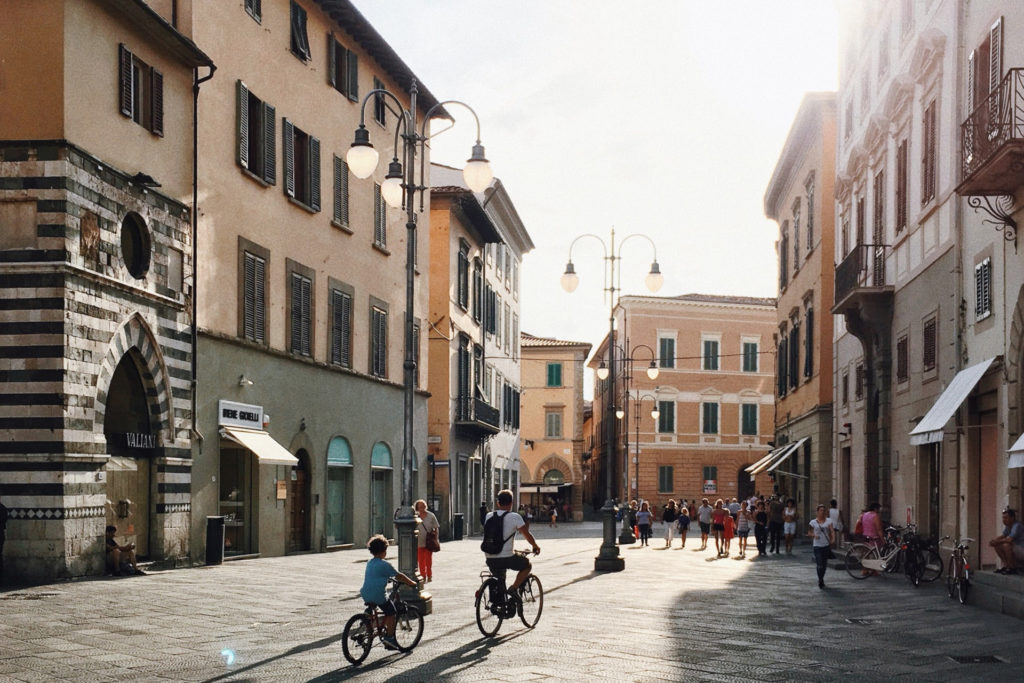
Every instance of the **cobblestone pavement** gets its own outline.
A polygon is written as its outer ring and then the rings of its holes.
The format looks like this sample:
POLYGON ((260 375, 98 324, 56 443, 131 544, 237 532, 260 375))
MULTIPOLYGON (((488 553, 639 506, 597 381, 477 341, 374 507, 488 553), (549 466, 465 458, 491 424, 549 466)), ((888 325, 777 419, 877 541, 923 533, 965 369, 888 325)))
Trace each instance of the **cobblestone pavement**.
POLYGON ((844 572, 829 570, 824 591, 817 588, 809 546, 800 546, 792 554, 757 560, 716 559, 691 536, 685 550, 662 550, 657 537, 649 548, 623 548, 627 570, 613 574, 592 573, 601 531, 596 523, 533 528, 543 551, 533 564, 546 589, 543 616, 534 631, 507 620, 495 639, 484 639, 476 628, 472 600, 482 565, 478 538, 449 543, 435 556, 434 615, 427 618, 423 641, 405 656, 375 647, 361 667, 350 667, 341 652, 340 633, 346 619, 363 607, 356 595, 369 554, 364 550, 239 561, 216 567, 154 572, 145 577, 92 579, 0 591, 0 681, 344 681, 506 681, 561 680, 614 681, 818 681, 850 676, 855 680, 1023 680, 1022 622, 950 601, 939 583, 915 589, 900 575, 855 582, 844 572), (958 663, 952 657, 995 657, 995 663, 958 663))

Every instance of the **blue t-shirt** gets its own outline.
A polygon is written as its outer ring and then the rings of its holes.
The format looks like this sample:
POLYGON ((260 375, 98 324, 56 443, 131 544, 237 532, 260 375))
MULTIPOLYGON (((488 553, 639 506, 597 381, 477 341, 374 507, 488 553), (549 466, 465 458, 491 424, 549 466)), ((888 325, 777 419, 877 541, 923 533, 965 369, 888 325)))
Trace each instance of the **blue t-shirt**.
POLYGON ((1012 541, 1013 545, 1024 547, 1024 524, 1018 521, 1014 521, 1010 526, 1004 526, 1003 535, 1009 537, 1012 541))
POLYGON ((365 602, 380 605, 387 601, 386 588, 387 580, 398 573, 396 569, 385 560, 375 557, 369 561, 365 570, 364 581, 360 594, 365 602))

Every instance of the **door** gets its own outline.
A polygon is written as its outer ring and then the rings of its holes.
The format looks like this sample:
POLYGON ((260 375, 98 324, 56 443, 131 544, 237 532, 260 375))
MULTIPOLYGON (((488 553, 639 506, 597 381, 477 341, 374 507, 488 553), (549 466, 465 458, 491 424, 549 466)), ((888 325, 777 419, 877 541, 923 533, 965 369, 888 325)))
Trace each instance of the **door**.
POLYGON ((346 466, 329 466, 328 471, 327 507, 326 533, 328 545, 337 545, 352 542, 351 531, 351 468, 346 466))
MULTIPOLYGON (((1000 518, 997 514, 996 495, 998 442, 997 411, 988 411, 979 414, 979 426, 978 489, 976 497, 978 508, 978 517, 980 526, 979 539, 989 539, 1000 533, 1000 518)), ((976 544, 981 550, 981 562, 982 566, 995 564, 997 560, 996 552, 985 542, 976 544)))
POLYGON ((258 552, 253 541, 252 486, 251 484, 255 469, 254 465, 256 456, 246 449, 230 446, 222 446, 220 453, 220 477, 219 512, 225 519, 225 556, 231 556, 248 554, 258 552))
POLYGON ((391 534, 390 496, 391 478, 391 471, 383 469, 373 469, 371 484, 371 526, 370 535, 381 534, 390 538, 391 534))
POLYGON ((852 456, 850 447, 842 447, 840 457, 841 497, 839 501, 839 507, 845 520, 847 520, 847 526, 851 528, 857 518, 852 514, 854 510, 851 498, 852 487, 851 480, 851 475, 852 471, 851 460, 852 456))
POLYGON ((288 548, 288 552, 298 552, 310 550, 309 515, 309 475, 308 466, 309 458, 306 450, 300 449, 296 455, 298 461, 291 469, 291 491, 289 495, 289 510, 290 528, 288 548))

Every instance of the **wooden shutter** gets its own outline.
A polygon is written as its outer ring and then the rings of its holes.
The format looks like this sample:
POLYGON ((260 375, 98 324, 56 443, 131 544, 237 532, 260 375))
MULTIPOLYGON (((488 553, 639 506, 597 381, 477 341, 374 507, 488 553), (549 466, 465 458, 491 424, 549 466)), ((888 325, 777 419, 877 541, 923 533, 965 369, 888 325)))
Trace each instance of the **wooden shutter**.
POLYGON ((266 322, 265 318, 266 310, 265 287, 265 261, 256 256, 254 264, 253 312, 254 310, 253 340, 259 343, 265 343, 265 338, 266 322))
POLYGON ((246 339, 255 340, 255 313, 256 303, 255 299, 256 285, 256 257, 246 252, 244 256, 243 291, 243 335, 246 339))
POLYGON ((349 222, 349 200, 348 165, 342 157, 334 156, 334 221, 341 225, 347 226, 349 222))
POLYGON ((986 317, 991 311, 991 259, 986 258, 985 260, 978 264, 975 268, 976 302, 976 319, 980 319, 986 317))
POLYGON ((164 136, 164 75, 155 69, 150 68, 149 79, 150 94, 152 95, 152 99, 150 103, 150 115, 149 128, 153 133, 162 137, 164 136))
POLYGON ((264 181, 271 185, 276 184, 276 139, 275 135, 276 125, 276 108, 262 101, 261 105, 264 136, 263 144, 264 164, 262 171, 264 181))
POLYGON ((300 283, 301 303, 301 353, 306 356, 312 355, 311 340, 312 308, 312 281, 307 278, 302 278, 300 283))
POLYGON ((923 370, 934 370, 936 363, 936 320, 932 319, 925 322, 923 333, 923 370))
POLYGON ((901 382, 908 379, 908 340, 905 336, 898 339, 897 346, 897 361, 896 366, 897 381, 901 382))
POLYGON ((302 277, 296 273, 291 273, 291 299, 290 332, 290 351, 294 353, 300 352, 301 346, 302 309, 301 290, 302 277))
POLYGON ((313 210, 318 211, 321 209, 321 176, 320 153, 320 140, 309 135, 309 205, 313 210))
POLYGON ((328 83, 333 87, 337 88, 337 72, 338 68, 336 51, 337 49, 337 43, 333 33, 327 33, 327 40, 328 72, 327 77, 328 83))
MULTIPOLYGON (((974 110, 976 106, 976 75, 975 71, 977 60, 977 50, 972 50, 968 56, 966 70, 967 81, 966 86, 966 101, 967 109, 966 116, 969 116, 974 110)), ((968 152, 968 159, 970 155, 968 152)))
POLYGON ((249 96, 249 91, 242 81, 238 80, 236 84, 236 91, 237 131, 238 139, 237 158, 240 165, 244 168, 248 169, 250 164, 249 155, 249 108, 248 104, 249 96))
POLYGON ((295 198, 294 126, 288 119, 282 118, 283 140, 284 170, 284 191, 287 196, 295 198))
POLYGON ((808 309, 806 315, 805 348, 804 371, 804 377, 811 377, 813 373, 813 353, 814 349, 813 342, 814 337, 813 333, 814 313, 813 309, 808 309))
POLYGON ((346 92, 349 98, 353 101, 358 102, 359 98, 358 77, 358 59, 356 53, 346 49, 345 54, 347 71, 346 92))
MULTIPOLYGON (((989 93, 993 92, 999 87, 1002 76, 1002 16, 992 26, 990 30, 989 73, 989 93)), ((994 106, 998 107, 998 100, 994 106)))
POLYGON ((374 206, 374 242, 381 246, 386 246, 386 235, 383 226, 383 207, 381 190, 381 186, 375 183, 373 196, 374 206))
POLYGON ((132 66, 133 59, 132 54, 123 44, 119 44, 119 109, 121 114, 127 117, 132 117, 133 109, 133 89, 132 66))

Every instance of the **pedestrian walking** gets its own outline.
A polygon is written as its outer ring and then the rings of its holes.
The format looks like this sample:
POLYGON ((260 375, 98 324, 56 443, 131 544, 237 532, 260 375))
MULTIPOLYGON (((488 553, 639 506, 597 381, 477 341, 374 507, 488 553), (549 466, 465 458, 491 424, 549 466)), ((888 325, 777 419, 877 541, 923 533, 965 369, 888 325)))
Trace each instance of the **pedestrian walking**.
POLYGON ((794 498, 789 498, 786 502, 786 506, 783 511, 783 516, 786 553, 792 554, 793 541, 796 531, 796 523, 799 516, 794 498))
POLYGON ((733 518, 734 522, 741 506, 736 497, 733 497, 731 501, 727 506, 729 513, 733 518))
MULTIPOLYGON (((858 523, 861 527, 864 536, 867 543, 879 549, 883 548, 884 540, 884 534, 879 513, 880 505, 878 502, 873 502, 868 507, 861 515, 858 523)), ((878 572, 874 570, 866 569, 862 570, 862 575, 868 575, 879 576, 878 572)))
POLYGON ((764 556, 767 554, 768 518, 764 501, 759 500, 756 504, 754 516, 754 525, 755 541, 759 556, 764 556))
POLYGON ((557 528, 558 514, 558 509, 557 505, 552 505, 550 509, 549 526, 557 528))
POLYGON ((824 578, 831 546, 834 540, 834 529, 823 504, 819 504, 816 509, 816 518, 809 523, 808 536, 812 538, 812 544, 817 573, 819 590, 825 588, 824 578))
POLYGON ((735 534, 735 522, 731 514, 725 514, 723 521, 724 525, 723 536, 723 554, 725 557, 729 557, 731 552, 731 541, 735 534))
POLYGON ((837 499, 831 499, 828 512, 828 516, 833 528, 833 547, 836 548, 842 541, 842 535, 845 528, 844 520, 841 512, 838 508, 837 499))
POLYGON ((675 529, 675 522, 678 516, 676 509, 676 505, 674 499, 669 499, 662 512, 662 519, 665 529, 665 548, 671 547, 673 538, 673 533, 675 529))
POLYGON ((736 529, 736 534, 738 538, 739 552, 739 557, 744 558, 747 546, 748 536, 752 525, 751 514, 748 508, 748 501, 743 501, 737 514, 736 529))
POLYGON ((724 548, 723 538, 725 526, 725 517, 729 516, 722 499, 717 499, 711 514, 711 528, 715 541, 718 556, 722 556, 724 548))
POLYGON ((708 498, 703 498, 701 507, 697 508, 696 514, 700 528, 701 534, 701 546, 700 550, 705 550, 707 546, 708 536, 711 530, 711 526, 713 509, 709 504, 708 498))
POLYGON ((784 507, 782 502, 777 495, 772 495, 767 506, 768 517, 769 549, 770 553, 778 554, 782 543, 783 521, 783 511, 784 507))
POLYGON ((636 521, 642 546, 647 546, 650 534, 652 516, 650 511, 648 502, 644 501, 641 505, 640 509, 636 514, 636 521))
POLYGON ((680 548, 685 548, 685 545, 689 527, 691 522, 690 512, 684 504, 680 509, 676 524, 680 536, 681 542, 680 548))

